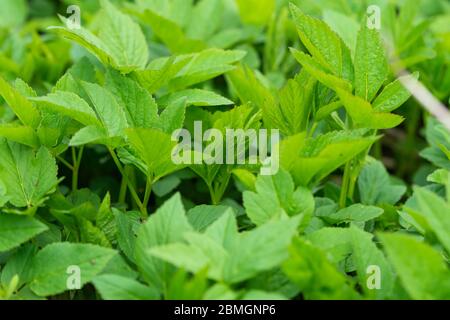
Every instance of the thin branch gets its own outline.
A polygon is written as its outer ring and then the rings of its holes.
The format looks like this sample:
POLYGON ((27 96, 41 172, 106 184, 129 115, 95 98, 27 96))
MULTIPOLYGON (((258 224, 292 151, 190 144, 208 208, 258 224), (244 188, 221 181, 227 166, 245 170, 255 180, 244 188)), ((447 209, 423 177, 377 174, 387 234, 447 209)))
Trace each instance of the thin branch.
POLYGON ((450 112, 448 108, 436 98, 424 84, 418 80, 409 72, 395 52, 396 52, 391 42, 386 38, 384 38, 384 42, 387 52, 389 52, 391 57, 391 68, 398 78, 398 79, 417 101, 424 108, 449 130, 450 130, 450 112))

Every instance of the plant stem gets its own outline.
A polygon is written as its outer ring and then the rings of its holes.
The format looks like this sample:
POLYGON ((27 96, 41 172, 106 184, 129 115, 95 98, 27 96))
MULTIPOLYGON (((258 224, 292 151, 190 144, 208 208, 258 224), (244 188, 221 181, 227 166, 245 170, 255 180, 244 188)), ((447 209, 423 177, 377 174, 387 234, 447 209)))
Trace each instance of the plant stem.
MULTIPOLYGON (((119 203, 125 203, 126 201, 127 186, 127 182, 125 178, 125 177, 122 176, 120 188, 119 195, 119 200, 118 198, 119 203)), ((125 167, 125 170, 127 170, 127 167, 125 167)))
POLYGON ((208 185, 208 188, 210 193, 211 201, 212 205, 217 205, 219 201, 216 198, 216 196, 214 188, 213 189, 212 185, 208 185))
POLYGON ((147 210, 149 200, 150 198, 152 187, 152 182, 150 178, 147 178, 145 191, 143 203, 143 205, 147 210))
POLYGON ((76 191, 77 190, 78 182, 78 171, 76 165, 77 159, 75 147, 73 147, 71 148, 72 156, 72 164, 73 162, 72 171, 72 191, 76 191))
POLYGON ((147 210, 143 205, 135 189, 132 184, 131 184, 127 174, 125 171, 118 158, 114 151, 110 148, 108 148, 109 151, 118 169, 121 174, 123 179, 125 180, 132 197, 134 201, 135 201, 139 208, 143 217, 146 218, 148 215, 147 210))
POLYGON ((81 146, 77 156, 76 152, 75 147, 72 147, 72 157, 73 161, 72 170, 72 190, 75 191, 78 189, 78 180, 79 170, 83 153, 85 147, 81 146))
POLYGON ((346 207, 346 202, 348 194, 351 172, 351 161, 348 161, 346 165, 344 170, 344 174, 342 182, 340 197, 339 204, 341 209, 346 207))
POLYGON ((209 189, 212 202, 213 205, 218 205, 221 201, 228 185, 230 177, 230 175, 227 175, 226 179, 223 181, 216 183, 214 188, 214 183, 208 184, 208 189, 209 189))
POLYGON ((447 202, 450 206, 450 171, 447 171, 447 182, 445 187, 446 191, 446 194, 447 202))
POLYGON ((309 137, 313 137, 314 133, 317 128, 318 125, 317 122, 314 122, 310 130, 307 135, 309 137))
POLYGON ((72 171, 73 171, 73 167, 70 163, 60 156, 59 155, 55 157, 57 158, 57 159, 69 169, 72 171))
MULTIPOLYGON (((125 170, 128 181, 128 185, 129 187, 134 189, 138 194, 138 188, 136 180, 136 176, 134 168, 132 166, 128 166, 127 170, 126 171, 125 170)), ((137 202, 132 199, 132 205, 133 209, 137 209, 140 210, 140 207, 137 202)))
POLYGON ((374 148, 373 155, 376 159, 381 161, 382 159, 382 145, 381 141, 377 141, 374 145, 374 148))
POLYGON ((354 193, 357 180, 358 179, 359 171, 357 172, 354 170, 353 169, 350 175, 347 197, 353 200, 354 193))

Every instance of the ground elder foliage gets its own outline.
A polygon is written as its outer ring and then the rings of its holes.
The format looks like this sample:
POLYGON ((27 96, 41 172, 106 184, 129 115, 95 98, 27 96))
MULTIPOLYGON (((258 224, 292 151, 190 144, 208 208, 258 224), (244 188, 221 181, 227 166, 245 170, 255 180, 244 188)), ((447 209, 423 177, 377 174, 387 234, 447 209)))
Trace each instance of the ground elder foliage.
POLYGON ((450 96, 450 3, 445 0, 290 0, 99 0, 49 1, 1 0, 0 5, 0 299, 450 299, 450 138, 448 108, 450 96), (425 87, 441 108, 438 113, 421 100, 422 90, 407 90, 407 83, 425 87))

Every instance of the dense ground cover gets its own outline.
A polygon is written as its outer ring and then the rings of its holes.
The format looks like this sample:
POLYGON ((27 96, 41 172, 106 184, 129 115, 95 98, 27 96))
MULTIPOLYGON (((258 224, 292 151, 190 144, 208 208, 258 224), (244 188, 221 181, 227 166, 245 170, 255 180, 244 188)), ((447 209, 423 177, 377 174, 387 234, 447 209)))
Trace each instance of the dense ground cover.
POLYGON ((450 95, 450 3, 445 0, 290 0, 174 0, 98 1, 2 0, 0 8, 0 299, 450 299, 450 128, 448 110, 450 95), (430 91, 443 110, 432 108, 428 99, 423 108, 405 87, 410 85, 420 101, 425 96, 417 81, 430 91))

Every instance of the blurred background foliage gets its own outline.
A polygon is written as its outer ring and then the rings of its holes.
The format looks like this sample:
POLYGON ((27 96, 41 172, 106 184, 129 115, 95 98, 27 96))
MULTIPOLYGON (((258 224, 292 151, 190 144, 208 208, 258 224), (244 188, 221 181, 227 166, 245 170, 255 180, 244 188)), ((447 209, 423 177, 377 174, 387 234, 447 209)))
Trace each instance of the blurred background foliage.
MULTIPOLYGON (((138 22, 145 36, 150 58, 144 70, 152 74, 164 70, 167 61, 182 65, 171 77, 177 76, 184 66, 174 56, 203 52, 202 63, 214 65, 206 77, 182 84, 181 89, 203 89, 226 96, 227 103, 214 113, 200 108, 188 108, 185 125, 189 130, 193 120, 206 120, 223 130, 228 125, 239 127, 261 126, 261 111, 254 111, 253 105, 232 106, 227 104, 230 100, 239 101, 243 93, 264 105, 266 97, 274 108, 282 90, 287 96, 290 89, 299 95, 289 96, 303 108, 299 118, 289 119, 285 129, 283 121, 276 123, 286 136, 294 136, 292 147, 284 158, 295 158, 299 140, 311 142, 302 151, 311 164, 307 169, 300 168, 300 177, 312 190, 298 189, 311 196, 299 201, 315 209, 316 217, 304 233, 310 233, 334 224, 340 219, 322 219, 338 211, 339 190, 346 178, 338 166, 326 168, 314 152, 331 146, 328 151, 339 165, 343 152, 355 146, 354 137, 371 144, 377 131, 367 138, 365 129, 346 132, 346 126, 339 116, 329 116, 334 111, 343 113, 332 90, 314 80, 300 67, 289 48, 307 52, 300 40, 294 22, 289 16, 289 2, 293 3, 306 13, 323 19, 342 39, 354 57, 358 30, 367 17, 367 8, 371 5, 379 6, 381 14, 381 30, 389 61, 399 63, 413 73, 418 72, 420 81, 444 104, 448 105, 450 94, 450 2, 445 0, 150 0, 111 0, 115 6, 138 22), (311 110, 324 112, 325 116, 309 121, 311 110), (218 73, 214 74, 215 54, 222 60, 218 73), (231 49, 236 51, 218 51, 204 53, 207 48, 231 49), (243 57, 244 67, 234 68, 234 63, 243 57), (348 140, 341 146, 332 143, 343 137, 348 140), (326 174, 314 176, 323 166, 326 174), (309 169, 314 167, 318 171, 310 175, 309 169), (243 84, 241 89, 234 87, 236 83, 243 84), (331 106, 333 110, 329 112, 322 110, 331 106), (309 90, 311 99, 304 97, 309 90)), ((450 167, 450 134, 424 111, 414 99, 410 99, 397 111, 406 119, 400 126, 382 132, 383 136, 372 148, 370 155, 383 163, 370 159, 363 168, 358 168, 359 180, 353 186, 363 205, 381 206, 386 213, 378 221, 366 224, 369 230, 416 229, 436 243, 433 233, 414 221, 409 214, 422 218, 414 210, 428 212, 419 206, 418 197, 428 197, 430 203, 436 203, 437 195, 417 193, 404 204, 413 213, 397 212, 398 206, 412 194, 412 184, 425 185, 443 195, 450 167)), ((20 78, 15 84, 20 94, 44 96, 58 86, 57 82, 73 66, 75 73, 89 73, 88 78, 103 84, 109 70, 91 52, 51 31, 47 27, 63 25, 59 16, 69 17, 68 6, 79 5, 82 27, 96 34, 102 18, 98 0, 0 0, 0 75, 10 82, 20 78)), ((157 209, 174 191, 180 191, 185 209, 202 210, 194 206, 211 203, 224 205, 235 209, 241 230, 247 230, 253 227, 245 212, 242 196, 244 190, 254 188, 256 178, 250 171, 240 170, 241 177, 235 180, 227 166, 206 169, 192 167, 166 176, 148 188, 153 192, 148 207, 157 209)), ((78 180, 72 178, 73 194, 66 180, 61 183, 59 192, 48 201, 48 210, 66 206, 75 212, 79 201, 88 213, 100 212, 102 197, 109 208, 110 195, 114 202, 123 190, 117 170, 105 147, 97 144, 76 152, 72 146, 73 172, 77 172, 83 154, 83 163, 79 184, 82 189, 77 191, 78 180)), ((68 149, 69 132, 80 129, 69 127, 59 132, 54 118, 48 117, 40 137, 64 165, 62 154, 68 149)), ((299 252, 307 252, 307 266, 328 260, 307 243, 299 242, 295 244, 299 252)), ((149 91, 161 108, 167 91, 182 91, 175 85, 169 90, 168 80, 149 91)), ((13 110, 0 100, 0 126, 15 122, 13 110)), ((317 264, 317 284, 334 278, 339 288, 343 276, 333 270, 322 278, 323 264, 317 264)), ((142 176, 130 169, 129 178, 140 194, 147 193, 147 185, 142 176)), ((298 270, 301 263, 294 255, 287 269, 298 270)), ((267 283, 267 276, 263 273, 253 280, 257 286, 267 283)), ((420 270, 421 265, 413 263, 412 275, 418 269, 431 279, 435 273, 420 270)), ((70 171, 61 165, 57 176, 70 177, 70 171)), ((294 186, 294 182, 288 174, 279 184, 294 186)), ((419 247, 413 243, 408 250, 398 250, 407 253, 419 247)), ((397 76, 391 71, 384 84, 397 76)), ((181 273, 173 281, 177 283, 186 276, 181 273)), ((124 200, 115 208, 126 210, 124 200)), ((202 281, 201 271, 192 282, 202 281)), ((61 234, 55 224, 57 238, 61 241, 61 234)), ((437 277, 429 283, 441 285, 437 277)), ((347 198, 343 196, 342 208, 346 207, 347 198)), ((46 208, 42 208, 43 215, 50 216, 46 208)), ((69 230, 67 239, 76 238, 69 230)), ((265 200, 266 193, 255 201, 265 200)), ((375 207, 375 216, 382 212, 375 207)), ((438 207, 437 213, 446 212, 438 207)), ((325 297, 330 291, 325 287, 325 297)))
MULTIPOLYGON (((366 15, 367 6, 375 4, 381 7, 382 33, 391 50, 391 57, 400 57, 403 64, 412 72, 418 71, 422 82, 440 100, 447 104, 450 97, 450 2, 446 0, 289 0, 138 0, 134 1, 116 0, 112 1, 139 22, 147 38, 150 54, 150 61, 165 56, 197 52, 209 47, 244 50, 247 54, 243 61, 257 72, 258 77, 268 87, 274 90, 280 88, 299 71, 299 66, 289 51, 289 47, 302 48, 293 23, 289 18, 288 5, 291 1, 306 13, 322 18, 337 32, 353 52, 360 23, 366 15), (211 15, 220 18, 210 19, 211 15)), ((28 83, 40 94, 47 93, 70 66, 84 56, 89 56, 93 64, 100 67, 99 61, 84 49, 48 31, 47 26, 62 25, 57 15, 70 16, 66 11, 69 5, 78 5, 81 10, 81 24, 91 30, 95 30, 99 4, 97 0, 2 0, 0 4, 0 71, 9 81, 19 77, 28 83)), ((400 127, 387 131, 384 139, 374 148, 373 155, 382 159, 389 170, 406 181, 423 184, 427 175, 432 169, 419 158, 418 151, 426 146, 423 129, 425 125, 424 113, 414 100, 410 99, 399 111, 408 120, 400 127)), ((227 90, 223 77, 200 84, 201 86, 219 91, 227 90)), ((0 121, 7 123, 13 116, 8 108, 2 108, 0 121)))

